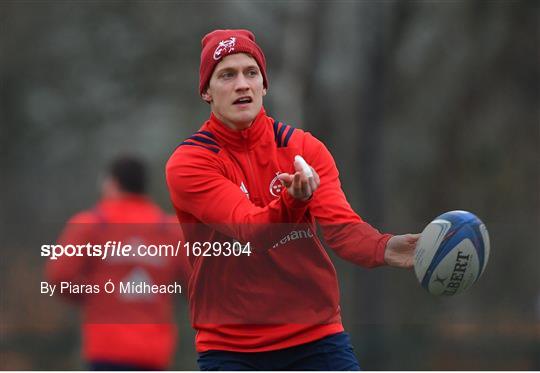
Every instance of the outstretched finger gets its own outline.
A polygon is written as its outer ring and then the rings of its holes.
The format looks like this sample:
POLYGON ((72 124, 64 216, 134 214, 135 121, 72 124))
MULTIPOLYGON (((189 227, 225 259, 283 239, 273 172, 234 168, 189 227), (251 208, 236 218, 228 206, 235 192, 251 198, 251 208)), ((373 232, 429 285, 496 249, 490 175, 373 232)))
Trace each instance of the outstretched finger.
POLYGON ((304 175, 301 179, 303 200, 304 199, 307 199, 311 197, 312 193, 312 191, 311 187, 309 183, 309 179, 304 175))
POLYGON ((288 188, 292 183, 294 178, 293 175, 291 175, 287 173, 282 173, 278 175, 278 178, 285 187, 288 188))
POLYGON ((296 197, 300 197, 302 194, 302 186, 300 174, 301 173, 297 172, 294 175, 294 176, 292 184, 293 195, 296 197))

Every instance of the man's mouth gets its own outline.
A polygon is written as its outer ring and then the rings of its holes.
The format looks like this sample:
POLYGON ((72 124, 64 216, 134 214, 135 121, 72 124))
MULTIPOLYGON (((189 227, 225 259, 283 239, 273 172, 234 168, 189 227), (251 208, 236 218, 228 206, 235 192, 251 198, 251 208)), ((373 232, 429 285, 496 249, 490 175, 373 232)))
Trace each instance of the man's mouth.
POLYGON ((252 102, 252 98, 248 96, 244 96, 239 98, 233 102, 233 105, 247 104, 252 102))

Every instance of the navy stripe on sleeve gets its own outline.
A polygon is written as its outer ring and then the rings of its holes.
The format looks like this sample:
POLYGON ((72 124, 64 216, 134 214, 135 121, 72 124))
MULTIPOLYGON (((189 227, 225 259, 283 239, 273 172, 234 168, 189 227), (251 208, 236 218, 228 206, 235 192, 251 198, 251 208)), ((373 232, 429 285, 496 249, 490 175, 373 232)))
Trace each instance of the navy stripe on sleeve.
POLYGON ((180 146, 177 147, 184 146, 196 146, 204 148, 213 152, 217 154, 218 152, 219 154, 220 149, 217 149, 211 146, 207 146, 200 144, 187 141, 185 141, 178 145, 180 146))
POLYGON ((277 120, 273 123, 273 127, 275 139, 275 140, 277 144, 277 140, 278 126, 279 122, 277 120))
POLYGON ((284 133, 286 127, 289 127, 283 123, 277 135, 277 141, 278 147, 282 147, 282 139, 283 131, 284 133))
POLYGON ((212 138, 215 139, 215 135, 208 131, 199 131, 195 133, 198 134, 202 134, 212 138))
POLYGON ((193 135, 194 136, 189 137, 188 140, 194 140, 207 144, 213 145, 219 147, 219 146, 216 142, 205 137, 193 135))
POLYGON ((287 134, 286 134, 283 142, 283 146, 286 147, 288 144, 290 138, 295 129, 294 127, 290 126, 289 127, 287 134))

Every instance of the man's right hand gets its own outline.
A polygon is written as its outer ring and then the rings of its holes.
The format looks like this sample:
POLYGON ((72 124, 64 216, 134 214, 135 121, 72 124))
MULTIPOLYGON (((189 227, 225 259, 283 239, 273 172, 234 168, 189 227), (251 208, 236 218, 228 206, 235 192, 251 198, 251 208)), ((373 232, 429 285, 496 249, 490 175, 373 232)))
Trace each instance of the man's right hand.
POLYGON ((283 173, 279 174, 278 178, 287 189, 289 194, 294 198, 304 201, 309 200, 320 184, 320 179, 316 171, 311 167, 310 167, 314 176, 308 177, 304 172, 301 164, 297 160, 294 164, 296 172, 292 175, 287 173, 283 173))

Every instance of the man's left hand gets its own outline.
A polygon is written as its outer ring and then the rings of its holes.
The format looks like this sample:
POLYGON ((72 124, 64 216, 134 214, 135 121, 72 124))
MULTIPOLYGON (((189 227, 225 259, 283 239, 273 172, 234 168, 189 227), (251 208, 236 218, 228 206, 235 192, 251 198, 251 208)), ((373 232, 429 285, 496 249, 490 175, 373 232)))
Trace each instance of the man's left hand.
POLYGON ((417 242, 421 234, 406 234, 404 235, 397 235, 392 237, 387 243, 384 258, 387 265, 402 268, 412 268, 414 264, 414 253, 417 242))

